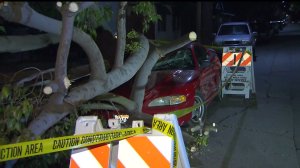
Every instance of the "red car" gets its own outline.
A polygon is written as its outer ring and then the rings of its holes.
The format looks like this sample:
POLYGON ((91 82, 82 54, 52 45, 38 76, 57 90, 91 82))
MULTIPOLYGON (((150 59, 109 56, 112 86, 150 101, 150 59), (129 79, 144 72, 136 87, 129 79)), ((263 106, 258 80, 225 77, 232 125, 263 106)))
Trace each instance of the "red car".
MULTIPOLYGON (((203 103, 202 105, 194 110, 177 111, 176 114, 178 118, 178 123, 182 125, 191 121, 194 123, 198 123, 202 122, 204 125, 204 115, 206 111, 206 108, 217 95, 220 85, 221 63, 215 51, 211 49, 206 48, 197 42, 192 42, 185 46, 168 54, 160 59, 153 68, 148 80, 146 87, 142 111, 151 115, 158 114, 167 113, 191 107, 197 103, 203 103)), ((131 80, 112 91, 119 95, 129 97, 133 80, 131 80)), ((111 118, 120 112, 109 112, 105 118, 111 118)))
POLYGON ((216 53, 213 49, 208 49, 196 42, 193 42, 173 52, 168 54, 160 59, 153 68, 151 75, 149 77, 148 83, 146 87, 144 101, 142 111, 152 115, 159 113, 165 113, 190 107, 197 103, 205 103, 193 111, 185 112, 180 112, 176 114, 180 125, 182 125, 190 121, 197 123, 204 120, 204 115, 208 104, 218 95, 218 91, 220 84, 221 65, 216 53))

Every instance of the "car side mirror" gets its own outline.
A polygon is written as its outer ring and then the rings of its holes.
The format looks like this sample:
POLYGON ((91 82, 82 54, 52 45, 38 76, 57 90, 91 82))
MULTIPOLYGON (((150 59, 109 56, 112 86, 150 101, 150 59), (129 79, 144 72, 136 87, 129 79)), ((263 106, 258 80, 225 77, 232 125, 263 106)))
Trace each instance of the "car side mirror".
POLYGON ((253 36, 257 36, 258 33, 256 32, 252 32, 253 36))
POLYGON ((215 38, 216 34, 216 33, 212 33, 212 34, 215 38))

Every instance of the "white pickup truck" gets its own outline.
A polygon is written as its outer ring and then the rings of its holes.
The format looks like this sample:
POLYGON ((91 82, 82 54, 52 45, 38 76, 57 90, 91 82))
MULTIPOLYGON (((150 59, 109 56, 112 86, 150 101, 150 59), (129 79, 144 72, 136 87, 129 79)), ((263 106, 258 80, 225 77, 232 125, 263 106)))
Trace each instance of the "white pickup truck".
POLYGON ((252 46, 253 48, 254 62, 256 58, 256 57, 254 53, 256 41, 257 32, 252 32, 251 28, 248 22, 228 22, 220 25, 218 32, 214 34, 215 38, 214 39, 214 45, 221 46, 252 46))

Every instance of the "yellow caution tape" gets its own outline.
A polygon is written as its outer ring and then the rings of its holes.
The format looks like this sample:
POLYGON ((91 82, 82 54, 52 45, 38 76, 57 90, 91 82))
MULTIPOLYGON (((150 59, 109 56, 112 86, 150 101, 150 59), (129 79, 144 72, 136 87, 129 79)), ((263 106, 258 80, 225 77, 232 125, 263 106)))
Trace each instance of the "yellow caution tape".
POLYGON ((138 127, 136 128, 128 128, 120 130, 112 130, 101 132, 86 134, 77 135, 52 138, 41 140, 37 140, 18 143, 14 144, 2 145, 0 147, 0 162, 16 159, 39 155, 66 150, 84 147, 90 146, 98 144, 105 143, 126 138, 137 135, 146 133, 147 129, 144 127, 138 127))
MULTIPOLYGON (((30 141, 13 144, 3 145, 0 146, 0 162, 22 158, 39 155, 56 152, 72 149, 80 148, 94 145, 103 143, 107 143, 112 141, 124 139, 133 136, 146 133, 149 131, 149 128, 143 127, 136 128, 128 128, 120 130, 111 130, 102 132, 61 137, 30 141)), ((156 118, 154 118, 152 122, 152 127, 157 130, 168 136, 173 137, 175 147, 174 164, 176 167, 177 159, 178 147, 175 130, 172 124, 163 120, 156 118)), ((175 114, 179 118, 191 112, 206 102, 202 103, 198 103, 192 106, 187 108, 169 112, 169 114, 175 114)))
POLYGON ((153 118, 152 123, 152 129, 159 131, 165 135, 171 137, 174 141, 174 152, 173 163, 173 167, 177 168, 178 151, 178 145, 177 141, 176 134, 173 124, 171 123, 158 118, 153 118))
POLYGON ((182 109, 169 112, 170 114, 174 114, 178 117, 176 118, 179 118, 188 114, 189 113, 190 113, 197 108, 206 103, 207 102, 202 102, 204 103, 198 103, 193 105, 193 106, 186 108, 182 109))

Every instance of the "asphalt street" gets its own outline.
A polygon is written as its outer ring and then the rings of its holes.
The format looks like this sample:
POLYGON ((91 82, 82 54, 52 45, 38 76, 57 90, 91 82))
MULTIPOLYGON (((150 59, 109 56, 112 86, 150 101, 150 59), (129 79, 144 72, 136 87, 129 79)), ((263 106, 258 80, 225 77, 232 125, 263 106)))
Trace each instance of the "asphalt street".
POLYGON ((192 155, 191 167, 216 168, 298 168, 300 161, 300 53, 300 24, 290 24, 268 43, 262 43, 256 47, 257 60, 254 64, 256 93, 251 99, 247 100, 240 96, 234 96, 226 95, 222 101, 211 104, 209 108, 209 113, 208 122, 217 124, 218 132, 210 134, 208 146, 202 148, 199 153, 192 155))

